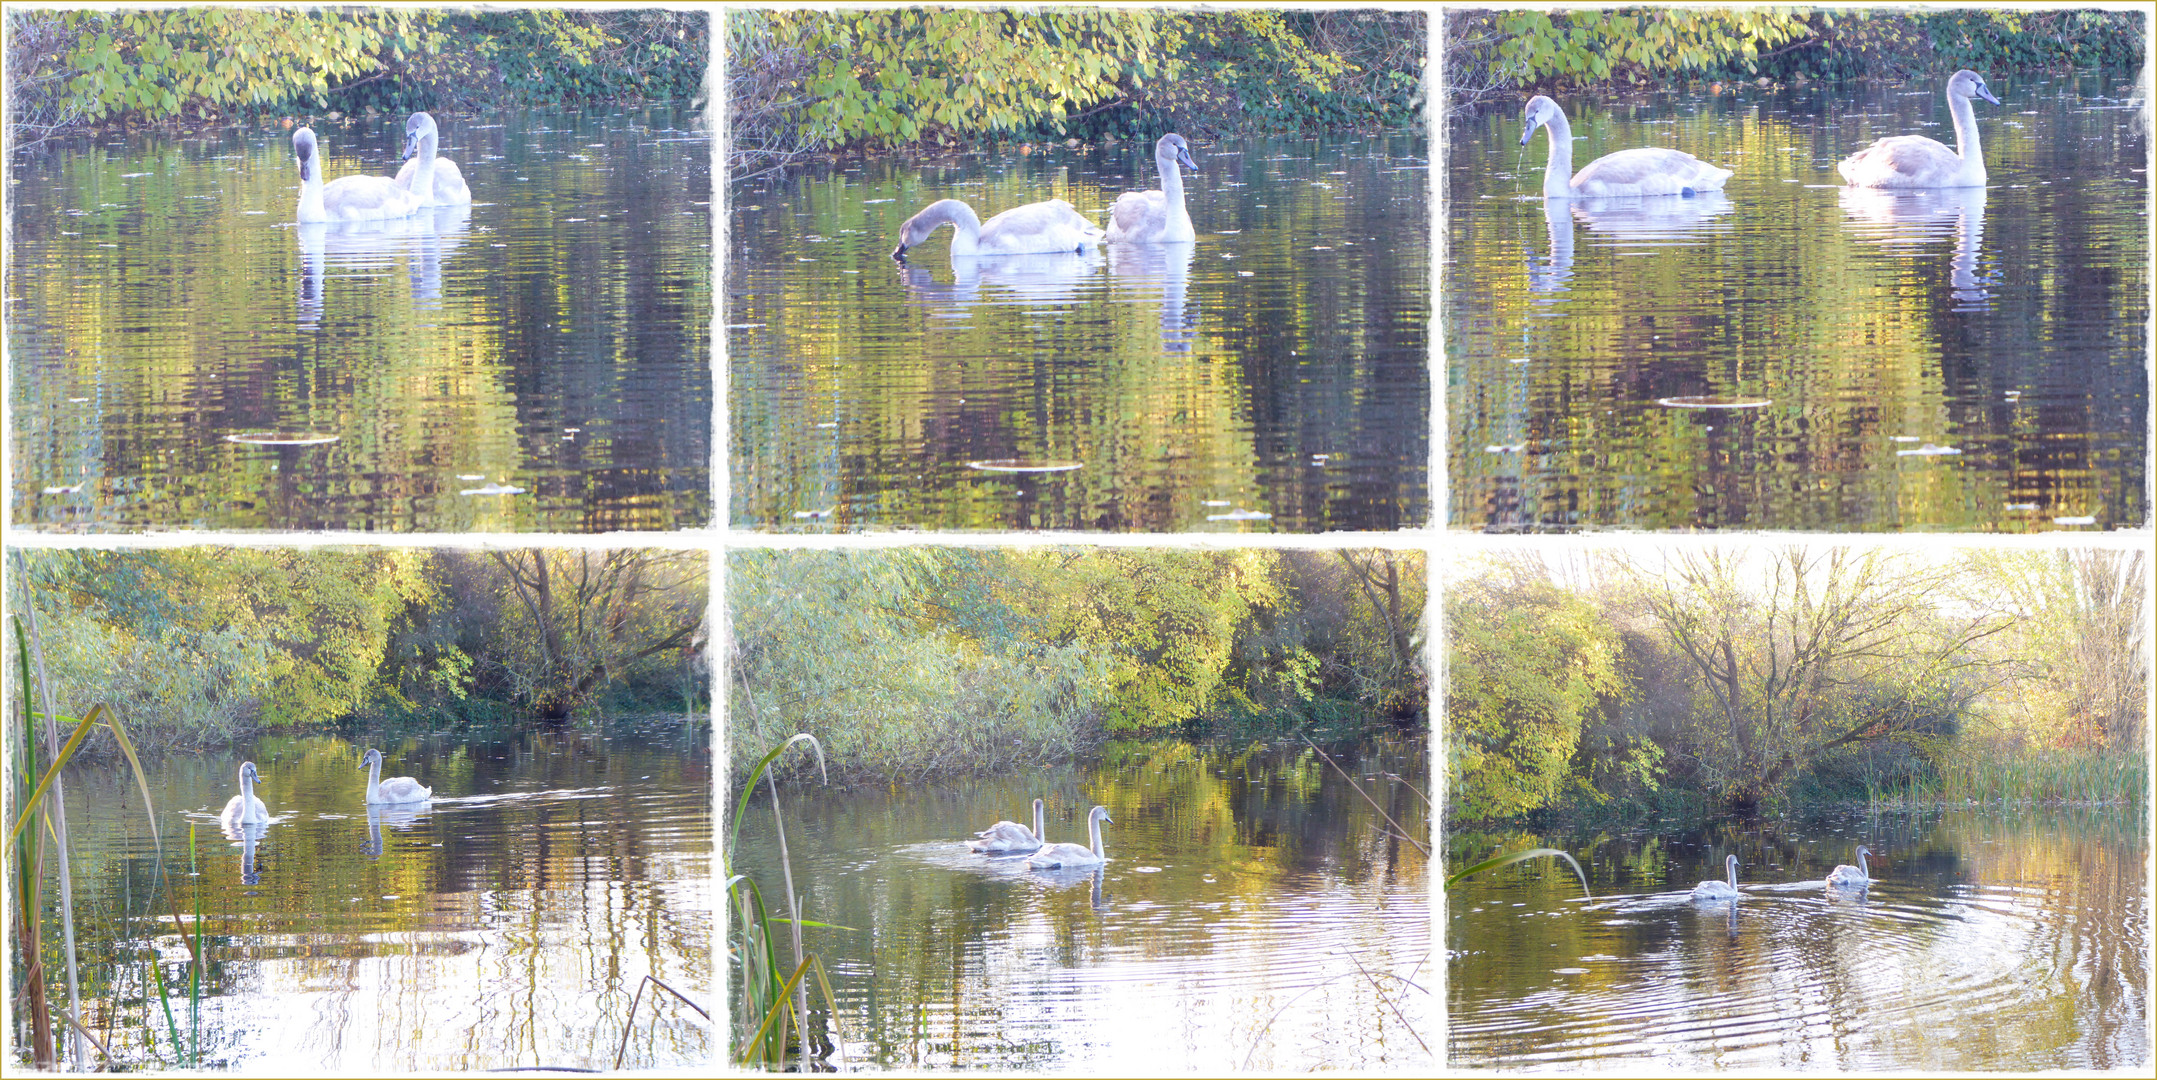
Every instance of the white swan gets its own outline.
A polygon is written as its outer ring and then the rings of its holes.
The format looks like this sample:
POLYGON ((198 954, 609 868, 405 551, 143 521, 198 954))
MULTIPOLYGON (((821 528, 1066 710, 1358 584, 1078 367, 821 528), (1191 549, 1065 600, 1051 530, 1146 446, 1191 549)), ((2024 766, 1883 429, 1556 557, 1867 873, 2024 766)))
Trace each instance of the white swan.
POLYGON ((462 205, 472 203, 471 191, 455 161, 437 155, 439 134, 436 123, 427 112, 413 113, 406 124, 405 161, 394 180, 398 186, 418 193, 425 205, 462 205))
POLYGON ((310 128, 302 127, 292 137, 302 183, 296 219, 303 223, 377 220, 406 217, 421 208, 422 200, 387 177, 360 175, 347 176, 325 184, 321 176, 322 168, 315 135, 310 128))
POLYGON ((1538 126, 1546 129, 1549 147, 1543 190, 1545 198, 1620 196, 1690 196, 1700 192, 1720 190, 1733 171, 1711 165, 1685 152, 1662 148, 1640 148, 1618 151, 1597 159, 1575 174, 1571 172, 1572 140, 1569 123, 1562 109, 1548 96, 1537 95, 1527 103, 1524 114, 1526 123, 1520 142, 1524 147, 1538 126))
POLYGON ((1030 869, 1054 869, 1098 866, 1106 862, 1102 847, 1100 825, 1104 822, 1113 823, 1105 806, 1097 805, 1090 810, 1088 821, 1091 847, 1085 847, 1070 843, 1049 844, 1042 847, 1029 858, 1027 864, 1030 869))
POLYGON ((1737 877, 1738 857, 1733 853, 1726 857, 1728 881, 1716 880, 1705 880, 1698 883, 1690 895, 1691 900, 1697 902, 1734 900, 1738 898, 1737 877))
POLYGON ((1958 149, 1952 149, 1929 137, 1910 135, 1885 137, 1838 163, 1838 170, 1849 185, 1874 188, 1929 188, 1982 187, 1987 179, 1971 97, 1981 97, 1994 105, 2001 104, 1977 73, 1964 69, 1950 77, 1946 91, 1958 149))
POLYGON ((1033 852, 1041 848, 1044 822, 1044 801, 1037 797, 1033 802, 1033 826, 1030 831, 1026 826, 1006 820, 998 822, 975 834, 978 839, 969 844, 970 851, 994 855, 1017 855, 1033 852))
POLYGON ((255 764, 251 761, 242 761, 238 771, 238 778, 242 793, 231 798, 220 814, 220 821, 226 827, 267 823, 269 816, 265 803, 253 794, 253 785, 259 778, 255 764))
POLYGON ((904 223, 893 258, 903 261, 906 250, 926 241, 939 227, 949 223, 955 229, 950 248, 951 257, 998 256, 1081 251, 1102 241, 1103 231, 1082 215, 1067 201, 1056 199, 1023 205, 1000 213, 983 224, 972 207, 957 199, 943 199, 931 204, 904 223))
POLYGON ((1856 849, 1857 866, 1842 864, 1835 867, 1825 878, 1825 884, 1828 889, 1846 888, 1863 889, 1870 885, 1869 869, 1866 860, 1870 853, 1867 847, 1859 845, 1856 849))
POLYGON ((1124 193, 1111 208, 1107 239, 1112 242, 1143 243, 1190 243, 1195 241, 1195 232, 1186 208, 1179 166, 1198 171, 1183 136, 1173 132, 1163 136, 1156 144, 1155 161, 1163 183, 1160 190, 1124 193))
POLYGON ((386 781, 377 780, 384 759, 377 749, 369 749, 363 757, 362 766, 369 769, 370 774, 365 794, 365 802, 369 805, 414 802, 431 798, 431 788, 422 785, 411 777, 394 777, 386 781))

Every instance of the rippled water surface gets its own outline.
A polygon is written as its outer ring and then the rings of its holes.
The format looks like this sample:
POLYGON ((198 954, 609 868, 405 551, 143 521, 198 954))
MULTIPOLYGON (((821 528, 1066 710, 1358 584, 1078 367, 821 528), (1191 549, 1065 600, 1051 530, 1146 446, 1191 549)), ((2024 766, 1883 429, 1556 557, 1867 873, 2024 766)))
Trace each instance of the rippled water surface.
MULTIPOLYGON (((801 917, 853 928, 811 931, 806 944, 833 973, 845 1060, 894 1068, 1158 1073, 1432 1067, 1436 1048, 1427 861, 1420 852, 1386 835, 1384 821, 1311 753, 1200 751, 1181 743, 1122 747, 1092 768, 844 793, 797 785, 784 789, 794 888, 807 895, 801 917), (1049 839, 1084 844, 1086 813, 1096 803, 1109 807, 1103 872, 1047 872, 967 853, 964 840, 996 820, 1026 816, 1034 796, 1047 799, 1049 839)), ((1374 773, 1427 776, 1424 755, 1411 746, 1351 754, 1342 762, 1414 837, 1427 838, 1429 818, 1416 795, 1374 773)), ((769 803, 760 798, 749 807, 736 867, 778 895, 769 803)))
MULTIPOLYGON (((273 738, 228 753, 146 762, 178 912, 203 930, 209 972, 198 1013, 202 1067, 284 1075, 472 1070, 538 1066, 610 1068, 643 976, 654 975, 709 1009, 712 993, 709 731, 666 722, 601 734, 556 732, 479 743, 438 737, 372 742, 323 737, 273 738), (430 803, 369 812, 358 760, 369 745, 389 755, 386 775, 415 775, 436 790, 430 803), (216 816, 237 789, 234 774, 243 753, 257 762, 272 822, 251 835, 224 836, 216 816), (188 830, 194 828, 196 874, 189 875, 188 830)), ((197 1039, 186 991, 187 949, 156 886, 154 847, 133 780, 118 782, 124 764, 74 768, 67 800, 88 1026, 125 1061, 181 1064, 149 966, 154 961, 177 996, 171 1005, 183 1049, 197 1039)), ((718 1051, 709 1023, 667 995, 647 989, 636 1013, 624 1067, 703 1067, 718 1051)))
POLYGON ((1003 147, 934 161, 884 159, 744 181, 732 189, 727 313, 735 523, 781 529, 891 527, 1258 531, 1393 529, 1429 520, 1429 165, 1426 139, 1403 136, 1317 140, 1199 140, 1192 152, 1201 172, 1185 180, 1196 245, 1110 246, 1100 253, 951 260, 948 230, 893 262, 898 226, 931 201, 955 196, 987 217, 1020 204, 1062 197, 1098 223, 1121 192, 1159 187, 1149 144, 1003 147), (1064 466, 1056 471, 1009 472, 1011 466, 1064 466))
POLYGON ((1990 182, 1984 189, 1895 194, 1845 189, 1834 164, 1882 135, 1912 133, 1953 140, 1940 85, 1876 83, 1563 101, 1574 124, 1576 166, 1627 146, 1676 146, 1736 172, 1723 193, 1694 198, 1541 200, 1547 138, 1540 130, 1524 150, 1518 100, 1494 101, 1451 121, 1445 332, 1451 524, 1502 531, 1588 527, 2029 530, 2105 528, 2146 522, 2150 225, 2144 102, 2134 98, 2132 75, 2068 79, 1990 82, 2002 106, 1975 105, 1990 182))
POLYGON ((2145 872, 2148 847, 2142 810, 1995 812, 1726 826, 1660 836, 1536 836, 1461 834, 1448 839, 1454 861, 1544 844, 1574 851, 1587 866, 1596 900, 1584 903, 1572 872, 1545 859, 1488 873, 1459 884, 1448 896, 1448 1027, 1451 1065, 1564 1070, 1859 1069, 1925 1072, 2148 1068, 2149 937, 2145 872), (1875 882, 1860 897, 1830 897, 1821 881, 1836 864, 1851 863, 1856 843, 1868 845, 1875 882), (1699 879, 1720 878, 1726 854, 1739 855, 1741 898, 1736 905, 1692 903, 1686 894, 1699 879))
MULTIPOLYGON (((693 109, 658 107, 600 112, 529 111, 441 117, 443 154, 461 163, 476 204, 383 223, 296 226, 297 172, 286 127, 120 135, 17 153, 10 163, 12 244, 7 293, 13 431, 12 522, 52 530, 216 529, 583 532, 691 527, 710 520, 711 145, 693 109)), ((399 118, 315 122, 330 176, 395 173, 403 141, 399 118)))

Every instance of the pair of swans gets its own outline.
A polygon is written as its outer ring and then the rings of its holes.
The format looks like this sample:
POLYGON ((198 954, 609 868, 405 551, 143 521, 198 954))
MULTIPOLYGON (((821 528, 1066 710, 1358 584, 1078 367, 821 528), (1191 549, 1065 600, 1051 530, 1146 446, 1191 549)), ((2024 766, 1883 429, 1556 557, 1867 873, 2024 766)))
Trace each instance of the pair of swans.
MULTIPOLYGON (((1856 851, 1857 865, 1842 864, 1835 867, 1824 880, 1824 886, 1830 893, 1841 890, 1860 891, 1869 888, 1871 880, 1866 859, 1871 854, 1865 845, 1858 845, 1856 851)), ((1690 899, 1695 902, 1714 902, 1735 901, 1739 896, 1737 884, 1738 857, 1733 853, 1726 857, 1727 880, 1702 880, 1691 892, 1690 899)))
MULTIPOLYGON (((410 777, 394 777, 386 781, 378 779, 384 758, 377 749, 368 749, 360 765, 370 771, 364 799, 369 806, 418 802, 431 798, 431 789, 410 777)), ((237 775, 242 794, 232 797, 220 813, 219 821, 227 827, 266 824, 270 816, 265 803, 253 791, 260 778, 256 765, 250 760, 241 762, 237 775)))
POLYGON ((1100 827, 1102 823, 1113 823, 1106 806, 1094 805, 1088 816, 1090 847, 1066 842, 1051 844, 1044 842, 1044 801, 1037 797, 1033 802, 1033 824, 1030 831, 1025 825, 1009 821, 999 821, 976 834, 977 839, 968 845, 976 853, 1010 856, 1027 855, 1029 869, 1057 869, 1100 866, 1105 863, 1100 827))
POLYGON ((439 134, 437 124, 427 112, 417 112, 407 120, 404 154, 405 162, 395 178, 356 174, 324 182, 317 137, 310 128, 302 127, 293 135, 293 147, 302 184, 296 220, 305 223, 373 221, 404 218, 428 207, 471 204, 471 191, 454 160, 438 156, 439 134))
POLYGON ((1184 202, 1181 167, 1197 171, 1184 136, 1170 132, 1156 143, 1155 161, 1163 182, 1161 189, 1123 194, 1111 208, 1109 228, 1102 230, 1065 200, 1055 199, 1023 205, 1003 212, 983 222, 972 208, 958 199, 940 199, 904 222, 892 257, 902 261, 908 249, 926 241, 936 230, 947 224, 955 229, 949 252, 953 258, 1080 252, 1104 242, 1143 244, 1192 243, 1196 234, 1184 202))
MULTIPOLYGON (((1598 159, 1576 173, 1571 172, 1572 151, 1570 127, 1562 109, 1548 96, 1537 95, 1526 104, 1522 146, 1539 126, 1546 130, 1550 147, 1543 187, 1545 198, 1583 198, 1603 196, 1690 196, 1719 189, 1733 173, 1675 149, 1639 148, 1619 151, 1598 159)), ((1999 105, 1980 75, 1963 69, 1949 78, 1946 93, 1958 144, 1952 149, 1930 138, 1912 135, 1885 137, 1839 163, 1838 170, 1850 186, 1873 188, 1944 188, 1984 186, 1987 176, 1971 100, 1978 97, 1999 105)))

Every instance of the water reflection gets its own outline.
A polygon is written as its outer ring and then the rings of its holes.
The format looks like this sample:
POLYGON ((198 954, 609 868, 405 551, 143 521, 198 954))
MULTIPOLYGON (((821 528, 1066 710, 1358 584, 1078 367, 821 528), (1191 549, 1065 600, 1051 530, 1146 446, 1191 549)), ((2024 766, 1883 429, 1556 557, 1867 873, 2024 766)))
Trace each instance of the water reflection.
POLYGON ((461 246, 471 223, 471 205, 441 206, 403 218, 376 221, 304 223, 294 226, 302 259, 299 326, 311 329, 320 318, 329 272, 360 279, 382 276, 400 260, 405 261, 411 297, 419 308, 438 308, 442 297, 443 269, 446 259, 461 246))
POLYGON ((1162 347, 1167 353, 1189 353, 1197 339, 1201 322, 1200 301, 1188 295, 1190 270, 1197 253, 1196 244, 1107 244, 1107 263, 1111 281, 1111 295, 1120 302, 1151 304, 1158 307, 1162 347))
POLYGON ((1952 254, 1949 260, 1951 294, 1959 303, 1955 311, 1982 311, 1990 308, 1991 293, 1987 287, 1998 283, 1998 273, 1982 275, 1978 272, 1988 189, 1979 186, 1947 189, 1899 190, 1846 187, 1838 190, 1838 198, 1854 236, 1901 257, 1922 258, 1933 254, 1943 239, 1952 241, 1952 254))
POLYGON ((949 261, 949 281, 917 260, 898 259, 900 271, 910 293, 931 305, 930 318, 966 318, 965 308, 973 304, 1059 305, 1081 299, 1086 280, 1099 272, 1106 260, 1098 248, 1080 252, 1060 252, 987 257, 954 255, 949 261))

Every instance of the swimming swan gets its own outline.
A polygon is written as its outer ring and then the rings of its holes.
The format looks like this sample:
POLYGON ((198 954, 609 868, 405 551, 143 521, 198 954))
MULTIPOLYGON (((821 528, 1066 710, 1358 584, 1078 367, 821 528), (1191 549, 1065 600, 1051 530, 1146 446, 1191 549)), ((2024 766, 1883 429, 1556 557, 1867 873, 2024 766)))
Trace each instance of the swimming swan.
POLYGON ((1101 840, 1100 825, 1104 822, 1113 823, 1105 806, 1097 805, 1090 811, 1088 820, 1091 848, 1069 843, 1057 843, 1043 846, 1028 859, 1027 864, 1030 869, 1054 869, 1097 866, 1106 862, 1101 840))
POLYGON ((417 192, 425 205, 462 205, 472 203, 471 191, 458 166, 453 160, 437 155, 439 134, 436 123, 427 112, 413 113, 406 124, 405 161, 394 180, 399 187, 417 192))
POLYGON ((1026 826, 1006 820, 997 822, 988 828, 975 834, 978 839, 969 844, 970 851, 994 855, 1017 855, 1033 852, 1041 848, 1044 822, 1044 801, 1037 797, 1033 802, 1033 826, 1030 831, 1026 826))
POLYGON ((950 224, 955 230, 950 247, 951 257, 997 256, 1081 251, 1102 241, 1103 231, 1079 213, 1071 203, 1057 199, 1023 205, 1000 213, 983 224, 972 207, 957 199, 943 199, 929 205, 904 223, 892 258, 903 261, 906 250, 926 241, 941 225, 950 224))
POLYGON ((1929 137, 1911 135, 1885 137, 1838 163, 1838 170, 1849 185, 1873 188, 1928 188, 1983 187, 1987 179, 1971 97, 1980 97, 1997 106, 2001 102, 1988 90, 1983 77, 1968 69, 1958 71, 1948 79, 1946 92, 1958 149, 1952 149, 1929 137))
POLYGON ((1739 895, 1736 883, 1737 879, 1738 858, 1734 853, 1726 857, 1728 881, 1716 880, 1706 880, 1699 882, 1689 897, 1696 902, 1735 900, 1739 895))
POLYGON ((238 778, 242 793, 230 799, 220 815, 220 822, 228 827, 246 824, 265 824, 269 817, 265 803, 253 794, 253 785, 259 778, 255 764, 251 761, 243 761, 238 770, 238 778))
POLYGON ((1195 241, 1195 232, 1184 202, 1184 192, 1178 165, 1198 172, 1183 136, 1173 132, 1163 136, 1156 144, 1155 161, 1163 183, 1160 190, 1124 193, 1111 208, 1107 239, 1112 242, 1147 243, 1190 243, 1195 241))
POLYGON ((1869 887, 1870 881, 1867 857, 1870 853, 1867 847, 1860 845, 1856 848, 1857 866, 1842 864, 1835 867, 1825 878, 1825 886, 1830 889, 1845 888, 1864 889, 1869 887))
POLYGON ((322 164, 317 149, 317 138, 310 128, 302 127, 292 137, 302 183, 296 220, 303 223, 381 220, 406 217, 421 208, 422 200, 387 177, 361 175, 346 176, 325 184, 321 177, 322 164))
POLYGON ((1720 190, 1734 171, 1717 167, 1681 151, 1662 148, 1638 148, 1618 151, 1597 159, 1575 174, 1571 172, 1572 140, 1569 123, 1562 109, 1548 96, 1537 95, 1527 103, 1524 114, 1526 123, 1520 142, 1524 147, 1538 126, 1546 128, 1549 147, 1543 190, 1545 198, 1694 195, 1700 192, 1720 190))
POLYGON ((378 781, 383 758, 377 749, 369 749, 363 757, 362 766, 369 769, 370 774, 365 794, 365 802, 369 805, 414 802, 431 798, 431 789, 408 777, 394 777, 386 781, 378 781))

